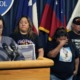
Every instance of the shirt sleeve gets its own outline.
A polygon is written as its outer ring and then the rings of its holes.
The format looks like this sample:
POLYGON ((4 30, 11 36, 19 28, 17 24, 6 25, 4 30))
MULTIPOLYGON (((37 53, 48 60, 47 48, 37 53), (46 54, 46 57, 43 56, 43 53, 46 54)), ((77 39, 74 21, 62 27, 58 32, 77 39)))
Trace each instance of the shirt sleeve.
POLYGON ((53 41, 49 41, 47 44, 47 49, 46 47, 47 53, 53 49, 57 46, 57 44, 55 40, 51 40, 53 41))
POLYGON ((75 54, 75 58, 78 58, 79 56, 79 51, 76 47, 74 43, 72 43, 72 46, 75 54))
POLYGON ((78 58, 79 56, 79 51, 75 46, 75 58, 78 58))
POLYGON ((44 48, 43 47, 42 41, 39 36, 36 35, 35 40, 34 39, 35 43, 36 49, 44 48))

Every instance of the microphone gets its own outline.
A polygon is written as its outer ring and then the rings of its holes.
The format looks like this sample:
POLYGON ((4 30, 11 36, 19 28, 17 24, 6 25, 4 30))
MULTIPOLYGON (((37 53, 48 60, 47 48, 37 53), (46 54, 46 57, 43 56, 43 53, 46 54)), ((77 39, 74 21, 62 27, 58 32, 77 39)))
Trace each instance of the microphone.
POLYGON ((4 50, 5 50, 8 56, 12 61, 14 56, 13 57, 12 52, 13 51, 11 51, 6 43, 3 43, 2 45, 4 50))
POLYGON ((14 43, 11 43, 10 46, 13 51, 13 53, 15 53, 14 61, 15 60, 21 55, 18 53, 18 52, 17 48, 14 43))

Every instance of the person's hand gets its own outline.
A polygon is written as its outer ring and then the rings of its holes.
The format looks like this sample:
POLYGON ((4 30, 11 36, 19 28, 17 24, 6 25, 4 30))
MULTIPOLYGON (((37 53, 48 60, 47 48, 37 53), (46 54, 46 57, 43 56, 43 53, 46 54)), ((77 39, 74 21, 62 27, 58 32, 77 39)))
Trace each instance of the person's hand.
POLYGON ((74 76, 77 75, 77 72, 76 69, 73 73, 74 76))
POLYGON ((68 39, 64 39, 66 40, 59 40, 60 43, 63 47, 68 41, 68 39))
POLYGON ((41 56, 40 56, 36 59, 38 60, 42 60, 45 59, 41 56))

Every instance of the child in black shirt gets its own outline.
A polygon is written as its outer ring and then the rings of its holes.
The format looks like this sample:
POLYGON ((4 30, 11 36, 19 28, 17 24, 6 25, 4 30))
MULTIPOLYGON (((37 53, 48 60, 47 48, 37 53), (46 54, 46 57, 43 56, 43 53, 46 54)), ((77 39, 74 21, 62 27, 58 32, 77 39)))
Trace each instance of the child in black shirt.
POLYGON ((51 80, 72 80, 73 76, 73 75, 77 74, 79 61, 79 55, 78 51, 74 45, 71 41, 69 41, 68 35, 65 29, 64 28, 61 28, 57 29, 55 33, 54 38, 48 45, 48 57, 52 59, 54 62, 54 66, 51 67, 51 80))

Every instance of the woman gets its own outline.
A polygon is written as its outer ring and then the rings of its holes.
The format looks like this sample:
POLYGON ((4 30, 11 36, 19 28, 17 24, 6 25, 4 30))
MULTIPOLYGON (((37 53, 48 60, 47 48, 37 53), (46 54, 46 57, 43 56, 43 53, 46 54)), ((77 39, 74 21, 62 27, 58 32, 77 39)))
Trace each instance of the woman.
POLYGON ((79 59, 79 55, 78 51, 74 45, 71 41, 69 41, 68 35, 65 29, 64 28, 61 28, 57 29, 55 33, 54 38, 52 41, 52 42, 49 43, 48 48, 48 57, 52 59, 55 63, 54 66, 51 67, 51 80, 72 80, 74 74, 75 75, 76 75, 78 70, 79 59))
POLYGON ((18 22, 17 26, 14 33, 10 35, 12 36, 11 37, 18 43, 16 44, 23 45, 27 44, 25 45, 30 44, 35 44, 36 53, 36 57, 37 55, 39 59, 40 58, 44 56, 44 53, 42 45, 39 39, 38 35, 35 34, 32 30, 33 25, 32 24, 28 17, 24 16, 20 18, 18 22), (39 52, 39 56, 38 54, 39 52))
POLYGON ((18 54, 15 53, 9 48, 11 44, 13 44, 17 46, 15 42, 12 38, 5 36, 3 36, 3 29, 5 28, 5 24, 2 16, 0 16, 0 61, 4 61, 15 60, 23 60, 23 56, 20 54, 16 55, 18 54))

